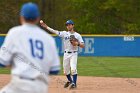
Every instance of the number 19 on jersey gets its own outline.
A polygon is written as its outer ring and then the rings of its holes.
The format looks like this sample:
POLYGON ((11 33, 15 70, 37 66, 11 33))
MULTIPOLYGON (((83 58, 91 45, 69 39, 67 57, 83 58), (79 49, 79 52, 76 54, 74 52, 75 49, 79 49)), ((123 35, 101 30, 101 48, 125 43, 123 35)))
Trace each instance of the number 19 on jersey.
POLYGON ((31 50, 31 55, 36 58, 43 59, 44 57, 44 45, 42 41, 38 40, 29 39, 30 46, 31 50))

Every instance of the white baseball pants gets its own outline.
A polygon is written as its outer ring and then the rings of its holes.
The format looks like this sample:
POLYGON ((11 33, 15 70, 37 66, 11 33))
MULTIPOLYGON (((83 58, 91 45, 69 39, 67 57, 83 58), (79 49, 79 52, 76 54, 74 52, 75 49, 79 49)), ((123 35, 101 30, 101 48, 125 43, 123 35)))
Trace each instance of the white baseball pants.
POLYGON ((47 92, 48 90, 48 86, 42 81, 38 80, 30 81, 32 80, 22 79, 18 78, 20 77, 14 76, 13 75, 11 82, 1 90, 0 89, 0 93, 49 93, 47 92))
POLYGON ((64 74, 67 75, 71 73, 72 75, 77 74, 77 59, 78 53, 77 52, 73 53, 66 53, 68 52, 64 53, 63 62, 63 66, 64 74))

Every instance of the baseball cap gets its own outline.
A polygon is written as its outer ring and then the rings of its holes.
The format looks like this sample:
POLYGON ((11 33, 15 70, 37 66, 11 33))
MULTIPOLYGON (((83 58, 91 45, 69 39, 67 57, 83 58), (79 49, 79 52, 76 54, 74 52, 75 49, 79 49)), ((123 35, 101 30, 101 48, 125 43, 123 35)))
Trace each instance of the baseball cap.
POLYGON ((71 20, 67 20, 65 24, 66 25, 70 24, 74 24, 75 23, 71 20))
POLYGON ((20 16, 22 16, 27 20, 34 20, 39 17, 40 17, 40 12, 38 6, 34 3, 28 2, 30 3, 25 3, 22 7, 20 11, 20 16))

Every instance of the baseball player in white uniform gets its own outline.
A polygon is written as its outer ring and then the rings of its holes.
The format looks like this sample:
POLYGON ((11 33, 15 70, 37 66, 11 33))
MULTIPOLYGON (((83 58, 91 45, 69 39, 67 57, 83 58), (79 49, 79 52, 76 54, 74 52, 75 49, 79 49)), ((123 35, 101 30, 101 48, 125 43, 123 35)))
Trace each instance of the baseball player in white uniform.
POLYGON ((63 65, 64 73, 66 76, 68 80, 64 86, 64 88, 67 88, 70 84, 70 87, 68 88, 73 89, 77 87, 76 83, 77 79, 77 63, 78 51, 78 47, 84 48, 84 42, 80 34, 74 31, 74 22, 72 20, 68 20, 66 23, 66 26, 68 31, 61 31, 55 30, 49 27, 41 20, 40 22, 41 26, 42 26, 51 32, 59 36, 60 37, 62 37, 64 44, 64 52, 63 65), (72 74, 73 80, 71 77, 72 74))
POLYGON ((9 84, 2 89, 1 88, 0 93, 47 93, 48 89, 48 75, 51 74, 58 74, 58 73, 60 69, 60 63, 55 42, 52 36, 51 36, 35 24, 39 23, 40 17, 40 13, 37 5, 33 3, 27 3, 22 6, 20 13, 20 20, 22 25, 14 27, 11 29, 9 31, 1 48, 0 55, 0 67, 4 67, 11 66, 11 70, 12 78, 9 84))

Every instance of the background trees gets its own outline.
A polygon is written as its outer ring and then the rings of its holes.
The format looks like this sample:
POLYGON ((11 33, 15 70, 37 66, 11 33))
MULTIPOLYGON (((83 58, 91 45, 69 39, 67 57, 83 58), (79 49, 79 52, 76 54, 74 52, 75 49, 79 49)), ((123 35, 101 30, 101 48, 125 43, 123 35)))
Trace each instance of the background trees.
MULTIPOLYGON (((77 31, 84 34, 140 34, 140 0, 32 0, 32 2, 38 3, 41 11, 41 18, 50 26, 56 29, 61 30, 65 30, 65 25, 66 20, 71 19, 75 22, 75 26, 77 31)), ((0 24, 0 33, 7 33, 8 29, 14 26, 19 24, 19 10, 21 6, 24 2, 27 2, 31 0, 4 0, 0 2, 0 19, 1 17, 0 24)))

